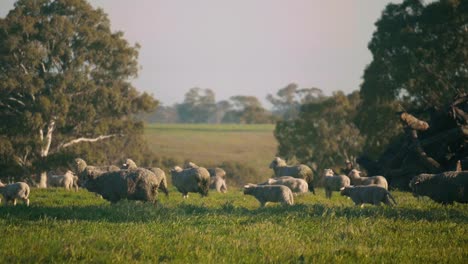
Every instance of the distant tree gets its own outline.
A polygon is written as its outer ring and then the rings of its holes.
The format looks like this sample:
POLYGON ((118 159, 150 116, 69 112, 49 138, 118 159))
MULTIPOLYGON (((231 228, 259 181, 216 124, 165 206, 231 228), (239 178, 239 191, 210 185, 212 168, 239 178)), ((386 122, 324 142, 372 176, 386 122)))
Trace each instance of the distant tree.
MULTIPOLYGON (((107 15, 100 9, 95 10, 84 0, 59 1, 47 0, 19 0, 5 18, 0 21, 0 137, 6 153, 21 168, 41 172, 39 186, 46 187, 46 169, 54 159, 60 159, 60 153, 69 153, 78 146, 83 147, 88 144, 130 136, 134 142, 141 138, 143 123, 135 121, 133 117, 140 112, 153 110, 158 103, 153 97, 145 93, 141 94, 131 85, 130 80, 137 75, 138 45, 131 47, 120 32, 112 33, 107 15)), ((116 141, 114 147, 121 146, 126 140, 116 141)))
POLYGON ((377 156, 389 142, 399 134, 401 129, 398 119, 395 113, 403 110, 415 112, 431 108, 438 109, 451 101, 458 92, 468 91, 468 1, 452 0, 435 1, 425 5, 422 0, 405 0, 400 4, 388 4, 381 17, 376 23, 377 28, 368 47, 373 55, 373 59, 364 72, 364 81, 361 88, 362 105, 359 112, 358 125, 363 133, 367 134, 366 152, 372 156, 377 156))
POLYGON ((272 115, 265 109, 263 107, 258 99, 254 96, 243 96, 239 95, 230 97, 232 109, 226 112, 223 119, 223 123, 243 123, 247 124, 260 123, 272 123, 273 119, 272 115))
POLYGON ((278 155, 290 159, 296 158, 298 161, 311 164, 316 163, 322 168, 329 167, 333 167, 339 164, 343 164, 346 159, 352 160, 356 155, 360 153, 365 138, 361 136, 358 128, 354 125, 353 121, 356 115, 357 107, 360 102, 359 93, 355 92, 347 96, 340 92, 336 92, 330 97, 323 98, 319 101, 302 105, 297 119, 281 121, 277 122, 274 134, 279 143, 278 150, 278 155))
POLYGON ((185 94, 185 98, 183 103, 175 105, 179 116, 180 122, 187 123, 207 123, 214 119, 216 112, 216 105, 215 96, 214 92, 210 89, 203 89, 196 87, 191 89, 185 94))
POLYGON ((299 110, 300 106, 307 103, 311 102, 315 102, 319 100, 324 96, 321 90, 317 88, 311 88, 299 89, 297 84, 291 83, 277 92, 276 97, 270 94, 268 94, 266 99, 273 105, 273 113, 279 116, 285 120, 291 120, 298 117, 299 110))
POLYGON ((146 113, 139 115, 139 118, 149 123, 177 123, 179 122, 179 118, 177 110, 175 106, 168 106, 160 105, 155 109, 156 110, 149 113, 146 113))

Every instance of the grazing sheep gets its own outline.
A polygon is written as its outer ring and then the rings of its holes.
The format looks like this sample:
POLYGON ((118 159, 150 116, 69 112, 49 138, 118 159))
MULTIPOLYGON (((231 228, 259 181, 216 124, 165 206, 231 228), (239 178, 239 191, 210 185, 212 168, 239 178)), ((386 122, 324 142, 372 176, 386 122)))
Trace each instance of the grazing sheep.
POLYGON ((444 173, 434 174, 421 174, 414 177, 409 184, 414 196, 427 196, 436 202, 444 204, 452 204, 453 202, 468 203, 468 171, 449 171, 444 173))
POLYGON ((260 202, 260 206, 263 207, 269 202, 279 202, 285 205, 294 205, 294 200, 293 195, 291 189, 283 185, 263 185, 249 184, 244 186, 244 194, 253 196, 260 202))
POLYGON ((362 177, 360 175, 361 172, 356 169, 351 170, 351 171, 348 176, 351 180, 351 184, 356 186, 363 185, 375 185, 380 186, 388 190, 388 183, 386 179, 382 176, 362 177))
POLYGON ((109 172, 105 172, 99 175, 89 175, 84 182, 84 187, 90 191, 101 195, 105 199, 113 203, 115 203, 122 199, 147 201, 156 203, 157 191, 160 182, 154 173, 146 169, 139 168, 134 170, 122 170, 109 172))
MULTIPOLYGON (((169 194, 167 181, 165 172, 161 169, 156 167, 149 167, 145 169, 147 169, 153 172, 156 176, 160 182, 159 185, 159 189, 164 192, 167 197, 169 194)), ((126 162, 123 164, 122 169, 126 169, 131 170, 138 169, 138 167, 134 161, 130 159, 126 159, 126 162)))
POLYGON ((395 200, 391 194, 384 188, 380 186, 374 185, 369 185, 365 186, 351 186, 342 188, 341 195, 350 197, 356 205, 362 206, 365 203, 371 204, 379 206, 381 202, 389 206, 393 206, 390 200, 391 199, 395 205, 397 204, 395 200))
POLYGON ((347 176, 343 175, 334 175, 334 173, 332 169, 325 169, 324 172, 324 181, 325 193, 327 198, 331 199, 333 190, 334 191, 340 191, 342 188, 350 186, 350 180, 347 176))
POLYGON ((118 171, 121 169, 120 168, 114 165, 104 166, 88 166, 86 162, 82 159, 80 158, 76 158, 73 165, 75 170, 76 171, 80 181, 84 181, 86 179, 90 177, 95 177, 106 172, 118 171))
POLYGON ((291 176, 297 178, 304 179, 308 184, 310 191, 315 194, 315 191, 313 185, 313 173, 311 169, 307 166, 302 164, 293 166, 287 166, 286 162, 282 159, 276 156, 271 163, 269 167, 274 171, 276 177, 285 176, 291 176))
POLYGON ((76 192, 78 189, 77 180, 77 176, 75 176, 73 172, 69 170, 64 174, 62 175, 55 175, 51 174, 47 175, 47 186, 52 187, 63 187, 67 190, 70 190, 74 188, 76 192))
MULTIPOLYGON (((28 184, 24 182, 18 182, 6 185, 0 182, 0 192, 3 196, 5 200, 5 205, 7 205, 9 201, 12 201, 14 206, 16 205, 16 199, 20 199, 23 200, 26 205, 29 206, 29 200, 30 188, 28 184)), ((1 198, 0 201, 1 203, 1 198)))
POLYGON ((269 179, 265 182, 258 185, 283 185, 288 187, 295 194, 300 193, 304 193, 308 192, 308 185, 306 181, 302 179, 295 178, 290 176, 284 176, 280 177, 277 177, 269 179))
POLYGON ((201 167, 183 169, 179 166, 175 166, 171 171, 172 182, 179 192, 181 192, 184 198, 188 198, 188 193, 191 192, 199 193, 203 196, 207 196, 208 194, 210 182, 210 177, 209 173, 205 168, 201 167))
POLYGON ((210 179, 210 189, 214 189, 218 192, 225 193, 227 192, 227 186, 225 181, 222 177, 218 176, 211 176, 210 179))
MULTIPOLYGON (((225 179, 226 173, 224 170, 218 167, 214 167, 216 168, 207 168, 208 171, 210 175, 210 189, 216 189, 218 193, 219 192, 225 193, 227 191, 227 187, 225 179)), ((194 168, 199 168, 199 166, 192 162, 186 162, 184 166, 185 169, 194 168)))

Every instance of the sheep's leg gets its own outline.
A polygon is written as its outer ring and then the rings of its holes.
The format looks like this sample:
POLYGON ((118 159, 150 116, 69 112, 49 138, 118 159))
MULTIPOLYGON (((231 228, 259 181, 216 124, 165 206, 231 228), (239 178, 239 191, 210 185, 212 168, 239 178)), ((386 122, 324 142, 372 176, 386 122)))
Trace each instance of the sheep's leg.
POLYGON ((28 198, 24 198, 24 203, 25 201, 26 206, 29 206, 29 199, 28 198))
POLYGON ((16 206, 16 198, 14 198, 13 201, 13 206, 16 206))

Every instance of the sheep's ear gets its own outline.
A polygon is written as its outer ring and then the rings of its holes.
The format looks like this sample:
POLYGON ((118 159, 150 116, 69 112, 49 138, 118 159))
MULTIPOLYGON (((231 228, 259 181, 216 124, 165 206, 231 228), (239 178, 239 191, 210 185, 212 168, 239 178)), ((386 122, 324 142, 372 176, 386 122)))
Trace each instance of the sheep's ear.
POLYGON ((417 181, 413 184, 416 185, 420 184, 420 181, 417 181))
POLYGON ((244 185, 245 190, 246 189, 250 188, 250 185, 244 185))
POLYGON ((341 191, 345 189, 345 187, 341 187, 340 190, 341 191))

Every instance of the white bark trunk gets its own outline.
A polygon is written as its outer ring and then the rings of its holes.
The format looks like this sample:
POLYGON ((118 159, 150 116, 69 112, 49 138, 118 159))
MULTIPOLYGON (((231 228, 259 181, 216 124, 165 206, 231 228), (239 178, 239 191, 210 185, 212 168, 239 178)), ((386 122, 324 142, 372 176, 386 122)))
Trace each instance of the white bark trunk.
MULTIPOLYGON (((42 129, 39 130, 40 137, 41 143, 41 149, 40 154, 41 158, 45 159, 48 155, 49 153, 52 140, 52 136, 55 129, 55 119, 53 119, 48 123, 47 127, 47 131, 45 137, 44 136, 44 130, 42 129)), ((47 188, 47 175, 45 171, 42 171, 39 176, 39 182, 38 187, 41 188, 47 188)))

